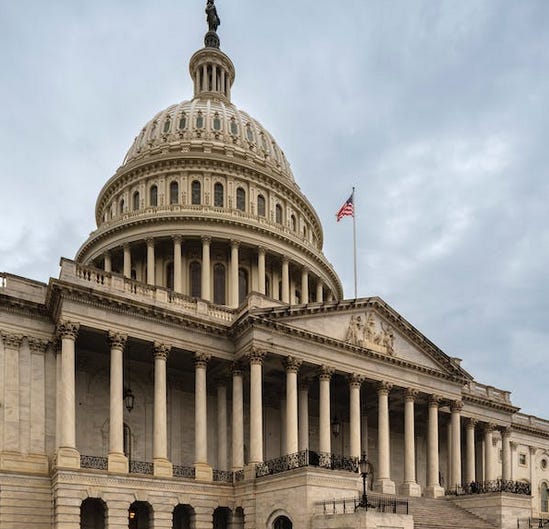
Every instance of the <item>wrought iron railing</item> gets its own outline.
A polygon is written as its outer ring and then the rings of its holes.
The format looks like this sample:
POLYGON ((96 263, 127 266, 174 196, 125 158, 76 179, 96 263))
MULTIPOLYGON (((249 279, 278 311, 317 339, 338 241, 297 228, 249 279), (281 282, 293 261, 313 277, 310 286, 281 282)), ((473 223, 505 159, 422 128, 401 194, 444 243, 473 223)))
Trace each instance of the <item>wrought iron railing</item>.
POLYGON ((234 473, 231 471, 227 471, 213 469, 213 481, 215 482, 219 482, 232 483, 234 479, 234 473))
POLYGON ((154 467, 153 463, 149 462, 130 460, 129 465, 129 472, 132 473, 143 474, 147 474, 152 475, 154 472, 154 467))
POLYGON ((394 496, 369 493, 367 496, 367 506, 361 504, 362 496, 358 497, 338 499, 326 500, 315 503, 317 513, 327 515, 351 513, 360 508, 380 512, 398 514, 409 514, 409 509, 408 500, 394 496))
POLYGON ((549 518, 538 517, 540 518, 527 518, 517 519, 517 529, 526 529, 526 528, 530 529, 537 528, 541 529, 544 528, 549 527, 549 518))
POLYGON ((80 455, 80 466, 81 468, 101 470, 108 470, 108 458, 104 457, 96 456, 84 455, 80 455))
POLYGON ((483 482, 472 482, 468 484, 456 485, 454 488, 446 490, 446 495, 460 496, 461 495, 468 495, 503 492, 524 495, 531 495, 530 483, 508 480, 500 480, 485 481, 483 482))
POLYGON ((234 472, 234 482, 239 482, 244 480, 244 470, 239 470, 234 472))
POLYGON ((178 465, 173 465, 173 477, 175 477, 193 479, 195 478, 195 468, 193 467, 178 465))

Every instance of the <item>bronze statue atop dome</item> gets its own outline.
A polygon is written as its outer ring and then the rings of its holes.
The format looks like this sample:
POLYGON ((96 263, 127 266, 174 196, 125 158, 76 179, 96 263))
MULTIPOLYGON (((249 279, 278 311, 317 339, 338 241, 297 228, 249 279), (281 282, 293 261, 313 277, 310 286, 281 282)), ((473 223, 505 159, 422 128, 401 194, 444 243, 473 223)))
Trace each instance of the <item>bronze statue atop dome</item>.
POLYGON ((208 0, 205 11, 207 16, 207 20, 208 26, 210 31, 216 32, 221 22, 219 17, 213 0, 208 0))

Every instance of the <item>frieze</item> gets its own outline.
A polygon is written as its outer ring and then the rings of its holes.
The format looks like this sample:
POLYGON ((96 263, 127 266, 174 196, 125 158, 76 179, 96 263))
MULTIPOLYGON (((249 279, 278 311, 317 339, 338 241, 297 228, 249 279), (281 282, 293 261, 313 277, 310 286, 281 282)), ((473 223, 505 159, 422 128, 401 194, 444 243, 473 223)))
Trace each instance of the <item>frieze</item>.
POLYGON ((346 334, 345 341, 357 346, 368 348, 376 348, 375 346, 381 347, 390 355, 394 355, 394 333, 393 328, 389 325, 383 323, 380 319, 377 323, 371 311, 362 315, 352 315, 349 324, 346 334))

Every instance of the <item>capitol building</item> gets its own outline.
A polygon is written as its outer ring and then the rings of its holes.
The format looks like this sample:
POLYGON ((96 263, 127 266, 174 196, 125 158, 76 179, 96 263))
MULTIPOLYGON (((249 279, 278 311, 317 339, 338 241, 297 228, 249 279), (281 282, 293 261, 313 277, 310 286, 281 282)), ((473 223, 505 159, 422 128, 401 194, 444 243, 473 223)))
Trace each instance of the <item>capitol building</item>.
POLYGON ((342 282, 323 252, 323 230, 318 214, 298 185, 280 143, 256 119, 230 102, 236 66, 220 48, 217 13, 212 0, 207 3, 208 30, 202 47, 188 61, 194 88, 192 97, 158 112, 138 133, 122 163, 101 189, 96 204, 96 228, 71 259, 61 259, 60 275, 46 284, 6 273, 0 274, 0 529, 320 529, 354 527, 514 528, 549 523, 549 421, 522 413, 505 390, 482 384, 379 297, 344 300, 342 282), (360 506, 365 484, 369 502, 360 506), (429 525, 429 511, 440 523, 429 525), (361 475, 361 459, 368 473, 361 475))

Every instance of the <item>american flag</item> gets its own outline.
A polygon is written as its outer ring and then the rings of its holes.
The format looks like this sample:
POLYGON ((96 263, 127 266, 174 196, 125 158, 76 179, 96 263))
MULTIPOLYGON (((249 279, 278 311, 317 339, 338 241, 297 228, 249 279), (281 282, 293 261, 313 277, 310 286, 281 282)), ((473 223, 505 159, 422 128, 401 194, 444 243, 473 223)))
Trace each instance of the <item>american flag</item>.
POLYGON ((340 208, 336 215, 337 221, 338 223, 344 216, 350 216, 354 217, 354 191, 350 196, 340 208))

